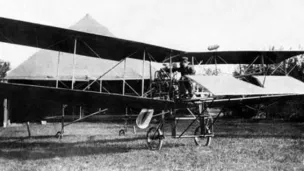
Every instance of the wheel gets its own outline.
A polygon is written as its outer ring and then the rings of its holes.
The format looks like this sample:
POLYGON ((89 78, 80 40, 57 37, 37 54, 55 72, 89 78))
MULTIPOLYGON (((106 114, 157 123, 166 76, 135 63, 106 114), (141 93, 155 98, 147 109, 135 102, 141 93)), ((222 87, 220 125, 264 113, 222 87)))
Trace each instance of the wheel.
POLYGON ((125 130, 123 129, 122 128, 119 132, 119 136, 124 136, 125 134, 125 130))
POLYGON ((64 134, 60 131, 58 131, 55 136, 56 138, 61 139, 62 139, 63 135, 64 134))
POLYGON ((163 143, 164 136, 161 130, 159 129, 154 128, 156 127, 151 127, 147 132, 146 138, 147 140, 147 144, 149 148, 149 149, 154 150, 160 150, 162 146, 162 141, 163 143))
MULTIPOLYGON (((197 146, 201 146, 201 145, 205 146, 209 146, 211 143, 211 139, 213 138, 209 136, 205 137, 199 137, 200 134, 201 136, 201 128, 199 125, 195 130, 194 134, 197 135, 198 135, 198 136, 194 138, 195 143, 197 146)), ((211 131, 209 129, 205 129, 205 135, 210 134, 211 134, 211 131)))
MULTIPOLYGON (((212 137, 210 136, 203 137, 199 137, 199 135, 202 135, 201 132, 201 128, 199 125, 195 130, 194 135, 197 135, 194 139, 196 145, 199 146, 203 145, 204 146, 209 146, 211 143, 212 137)), ((213 131, 213 126, 212 124, 213 120, 212 118, 208 118, 204 120, 205 124, 204 134, 203 135, 207 135, 212 133, 213 131)))

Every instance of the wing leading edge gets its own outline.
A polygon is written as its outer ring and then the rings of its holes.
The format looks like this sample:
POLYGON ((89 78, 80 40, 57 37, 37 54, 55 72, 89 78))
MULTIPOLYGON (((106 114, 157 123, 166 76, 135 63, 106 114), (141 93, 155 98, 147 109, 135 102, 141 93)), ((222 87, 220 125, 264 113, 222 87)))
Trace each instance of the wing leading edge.
MULTIPOLYGON (((250 63, 257 64, 262 64, 260 63, 269 64, 279 63, 289 58, 303 54, 304 54, 304 51, 252 51, 248 50, 250 51, 220 51, 198 52, 189 52, 185 54, 185 56, 192 57, 197 61, 201 63, 202 64, 216 64, 214 63, 221 64, 252 64, 250 63), (261 58, 258 57, 263 57, 263 62, 261 58)), ((179 61, 181 58, 181 56, 177 56, 171 61, 179 61)))
POLYGON ((19 98, 23 98, 37 100, 44 100, 62 103, 67 104, 88 105, 97 107, 100 105, 105 106, 120 105, 124 105, 129 107, 142 108, 148 108, 156 110, 162 110, 169 109, 175 106, 185 107, 189 104, 193 104, 193 102, 198 101, 205 103, 209 107, 229 107, 243 105, 258 104, 271 101, 298 99, 302 98, 304 96, 303 94, 295 95, 268 95, 248 97, 238 97, 218 99, 210 99, 200 100, 198 99, 175 103, 172 101, 145 98, 133 96, 126 96, 118 94, 112 94, 95 92, 89 91, 75 90, 37 86, 20 84, 8 83, 0 83, 0 95, 14 98, 16 95, 19 98))
POLYGON ((230 98, 218 99, 214 99, 206 100, 205 102, 208 106, 209 107, 229 107, 245 105, 250 105, 266 103, 271 102, 275 102, 283 100, 297 100, 302 99, 304 95, 303 94, 300 94, 296 95, 272 95, 266 96, 268 95, 258 96, 248 97, 230 98))
MULTIPOLYGON (((76 54, 93 57, 99 57, 106 59, 116 60, 118 61, 136 52, 147 50, 158 62, 164 60, 166 56, 183 53, 184 52, 163 47, 127 40, 99 35, 62 28, 39 24, 0 17, 0 41, 3 42, 16 44, 51 50, 69 53, 74 53, 75 38, 77 42, 76 54)), ((143 53, 132 55, 132 58, 143 59, 143 53)))
POLYGON ((94 92, 90 91, 74 90, 67 89, 38 86, 19 84, 9 83, 0 83, 0 90, 1 90, 0 94, 5 96, 14 98, 16 95, 19 98, 47 100, 50 101, 59 102, 65 104, 72 104, 97 106, 102 104, 103 106, 120 104, 131 107, 142 108, 150 108, 162 110, 173 105, 172 101, 144 98, 143 97, 129 96, 117 94, 113 94, 94 92))
POLYGON ((218 58, 217 63, 238 64, 238 63, 245 64, 249 64, 255 61, 256 64, 261 63, 261 60, 255 60, 259 56, 265 56, 264 64, 277 63, 294 56, 299 55, 304 53, 304 51, 230 51, 198 52, 187 52, 153 45, 139 42, 121 39, 99 35, 72 30, 56 27, 5 18, 0 17, 0 41, 3 42, 16 44, 51 50, 69 53, 74 53, 74 45, 77 44, 76 54, 93 57, 100 57, 105 59, 120 60, 130 56, 130 57, 138 59, 143 59, 143 53, 135 53, 146 51, 150 53, 157 62, 162 62, 171 55, 173 61, 179 61, 182 56, 193 57, 198 61, 203 61, 204 64, 211 58, 218 58))

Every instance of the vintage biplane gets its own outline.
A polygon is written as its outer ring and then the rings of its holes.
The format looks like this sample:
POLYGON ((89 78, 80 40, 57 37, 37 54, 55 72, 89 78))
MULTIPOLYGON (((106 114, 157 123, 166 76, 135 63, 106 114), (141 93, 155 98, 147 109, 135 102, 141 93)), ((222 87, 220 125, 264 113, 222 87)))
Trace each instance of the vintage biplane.
MULTIPOLYGON (((269 76, 263 75, 269 64, 283 63, 288 58, 299 55, 304 54, 304 51, 219 51, 189 52, 162 47, 133 41, 93 34, 72 30, 22 21, 5 18, 0 18, 0 41, 2 42, 28 46, 56 51, 82 55, 89 57, 117 60, 117 65, 126 61, 126 58, 140 59, 144 62, 151 61, 167 64, 169 69, 165 76, 157 74, 146 87, 144 79, 141 80, 142 84, 141 94, 135 95, 127 95, 124 91, 126 83, 123 79, 123 94, 93 91, 86 89, 78 89, 74 87, 75 80, 73 79, 71 89, 11 83, 0 82, 0 95, 11 98, 41 99, 59 102, 65 105, 82 105, 86 104, 107 106, 118 104, 133 108, 142 109, 136 120, 138 127, 145 129, 150 125, 152 118, 160 118, 155 126, 151 126, 147 132, 147 142, 150 149, 160 149, 164 138, 164 124, 169 120, 172 124, 172 136, 176 138, 194 138, 196 145, 209 145, 214 134, 213 127, 218 117, 226 110, 238 106, 249 106, 302 96, 304 92, 304 83, 288 76, 269 76), (178 62, 183 56, 192 59, 192 65, 225 64, 233 64, 260 65, 260 70, 259 74, 245 72, 238 76, 222 76, 188 75, 187 78, 197 85, 196 98, 183 98, 178 95, 180 81, 174 77, 172 70, 173 63, 178 62), (185 120, 190 121, 188 126, 178 135, 176 130, 179 120, 185 120), (185 134, 194 123, 199 124, 192 133, 185 134), (210 115, 210 108, 217 108, 221 110, 215 115, 210 115)), ((89 86, 99 81, 116 66, 115 64, 108 72, 103 73, 95 80, 89 86)), ((287 72, 283 65, 276 65, 277 69, 287 72)), ((64 132, 64 121, 61 129, 58 133, 61 137, 64 132)), ((88 116, 88 117, 104 111, 100 110, 88 116)))

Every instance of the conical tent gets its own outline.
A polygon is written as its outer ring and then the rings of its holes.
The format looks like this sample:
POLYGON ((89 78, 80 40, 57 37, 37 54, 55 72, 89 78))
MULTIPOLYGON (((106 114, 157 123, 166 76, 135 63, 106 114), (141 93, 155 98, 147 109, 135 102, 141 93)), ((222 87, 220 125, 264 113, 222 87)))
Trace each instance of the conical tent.
MULTIPOLYGON (((77 81, 83 81, 94 80, 110 70, 110 71, 100 79, 105 80, 119 80, 124 79, 128 80, 145 79, 153 78, 155 71, 161 67, 161 64, 154 62, 145 61, 143 66, 143 61, 130 58, 127 58, 125 62, 124 61, 118 64, 118 61, 107 60, 100 58, 94 58, 78 55, 73 56, 72 54, 47 50, 40 50, 7 74, 6 79, 11 80, 50 80, 48 81, 59 80, 69 81, 73 79, 73 69, 74 71, 74 79, 77 81), (75 60, 73 63, 73 57, 75 60)), ((71 29, 108 36, 114 36, 107 28, 101 25, 89 15, 87 15, 74 25, 69 28, 71 29)))
POLYGON ((95 34, 107 36, 111 37, 115 37, 107 28, 99 23, 93 18, 88 14, 84 17, 75 24, 68 28, 73 30, 80 31, 95 34))

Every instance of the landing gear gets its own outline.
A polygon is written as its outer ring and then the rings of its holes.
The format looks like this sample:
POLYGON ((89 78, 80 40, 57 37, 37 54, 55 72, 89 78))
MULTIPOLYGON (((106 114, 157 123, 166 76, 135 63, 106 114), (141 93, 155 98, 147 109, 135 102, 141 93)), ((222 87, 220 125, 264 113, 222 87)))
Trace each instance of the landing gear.
POLYGON ((149 149, 154 150, 159 150, 161 149, 164 137, 163 133, 160 129, 155 127, 151 127, 148 131, 146 137, 147 142, 149 149))
POLYGON ((125 132, 127 132, 123 129, 122 128, 119 132, 119 136, 125 136, 125 132))
MULTIPOLYGON (((128 125, 126 124, 125 123, 124 128, 120 129, 119 132, 119 136, 125 136, 128 131, 128 125)), ((136 134, 137 134, 136 129, 135 125, 134 127, 133 125, 133 133, 136 134)))
POLYGON ((58 131, 55 135, 55 137, 61 140, 63 136, 63 132, 62 131, 58 131))
POLYGON ((199 125, 195 130, 194 135, 197 135, 194 139, 196 145, 199 146, 208 146, 212 143, 211 142, 212 137, 207 135, 212 133, 211 132, 209 129, 205 129, 205 135, 201 135, 201 128, 199 125))
POLYGON ((195 129, 194 133, 195 137, 194 140, 196 145, 199 146, 209 146, 211 144, 213 129, 213 120, 211 117, 209 118, 204 119, 204 130, 201 129, 201 126, 199 126, 195 129))

